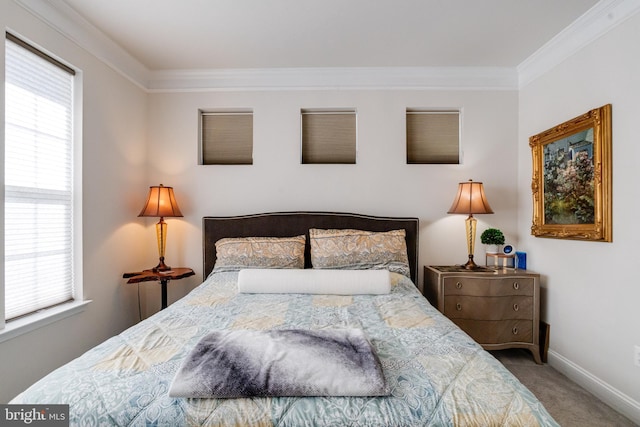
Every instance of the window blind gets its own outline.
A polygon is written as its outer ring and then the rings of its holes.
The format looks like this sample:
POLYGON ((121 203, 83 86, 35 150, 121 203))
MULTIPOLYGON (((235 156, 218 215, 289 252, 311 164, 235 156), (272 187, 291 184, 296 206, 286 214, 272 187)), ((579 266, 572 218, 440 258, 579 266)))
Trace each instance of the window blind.
POLYGON ((5 316, 7 320, 73 299, 74 292, 73 221, 73 166, 72 149, 73 75, 72 70, 8 34, 5 43, 5 281, 5 316))
POLYGON ((406 116, 407 140, 407 164, 459 164, 460 145, 459 141, 460 129, 460 111, 441 111, 407 110, 406 116))
POLYGON ((356 164, 356 110, 333 111, 317 110, 310 110, 304 109, 302 113, 302 164, 321 163, 356 164))
POLYGON ((253 138, 253 115, 251 111, 241 112, 200 112, 201 120, 201 164, 252 164, 253 138))

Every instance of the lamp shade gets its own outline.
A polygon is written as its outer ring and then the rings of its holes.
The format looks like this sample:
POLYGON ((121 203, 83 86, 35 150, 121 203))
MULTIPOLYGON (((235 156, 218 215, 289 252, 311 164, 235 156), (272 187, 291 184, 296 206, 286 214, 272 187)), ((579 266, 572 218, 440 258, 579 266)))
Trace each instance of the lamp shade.
POLYGON ((458 191, 451 207, 448 212, 450 214, 492 214, 494 213, 487 201, 482 182, 474 182, 470 180, 466 182, 459 183, 458 191))
POLYGON ((161 184, 158 186, 151 186, 149 192, 147 200, 142 210, 138 216, 141 217, 182 217, 183 215, 178 206, 172 187, 166 187, 161 184))

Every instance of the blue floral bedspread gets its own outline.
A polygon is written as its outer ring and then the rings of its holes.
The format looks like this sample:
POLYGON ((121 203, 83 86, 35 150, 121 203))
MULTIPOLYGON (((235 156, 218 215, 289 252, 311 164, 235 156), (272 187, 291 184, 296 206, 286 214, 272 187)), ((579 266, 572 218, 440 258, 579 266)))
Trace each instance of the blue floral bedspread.
POLYGON ((558 426, 540 402, 494 358, 427 302, 408 278, 394 273, 391 293, 384 295, 364 295, 240 294, 236 292, 237 272, 215 273, 187 296, 160 312, 103 343, 45 377, 14 399, 11 403, 70 404, 71 425, 96 426, 191 426, 196 425, 247 426, 558 426), (173 398, 168 395, 170 385, 182 361, 202 337, 212 331, 224 329, 293 329, 361 328, 370 340, 380 360, 390 395, 385 397, 298 397, 219 399, 173 398))

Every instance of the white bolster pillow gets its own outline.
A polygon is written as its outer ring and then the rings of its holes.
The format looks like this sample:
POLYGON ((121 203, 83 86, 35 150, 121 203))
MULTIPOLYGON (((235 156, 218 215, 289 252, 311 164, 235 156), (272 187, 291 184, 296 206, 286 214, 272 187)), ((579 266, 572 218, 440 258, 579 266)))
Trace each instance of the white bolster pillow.
POLYGON ((238 279, 238 293, 283 293, 348 295, 365 294, 389 294, 391 287, 390 271, 386 270, 341 270, 319 269, 244 269, 239 272, 238 279))

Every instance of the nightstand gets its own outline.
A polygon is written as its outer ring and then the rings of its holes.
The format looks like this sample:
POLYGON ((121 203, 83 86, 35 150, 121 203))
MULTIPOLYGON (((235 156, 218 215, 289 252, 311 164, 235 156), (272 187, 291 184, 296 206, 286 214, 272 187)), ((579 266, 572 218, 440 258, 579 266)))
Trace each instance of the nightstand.
POLYGON ((497 350, 509 348, 524 348, 530 350, 537 364, 542 364, 539 345, 539 309, 540 305, 539 274, 524 270, 498 269, 484 269, 480 271, 467 270, 458 266, 424 266, 424 292, 429 302, 487 350, 497 350))
POLYGON ((127 273, 123 274, 123 278, 128 278, 127 283, 138 283, 148 281, 160 281, 162 292, 162 302, 161 309, 167 308, 167 289, 168 281, 173 280, 177 280, 194 275, 195 274, 193 270, 189 268, 172 268, 171 270, 165 271, 144 270, 140 272, 127 273))

